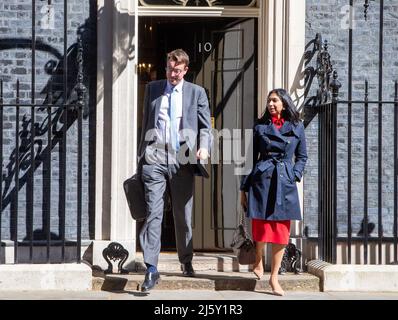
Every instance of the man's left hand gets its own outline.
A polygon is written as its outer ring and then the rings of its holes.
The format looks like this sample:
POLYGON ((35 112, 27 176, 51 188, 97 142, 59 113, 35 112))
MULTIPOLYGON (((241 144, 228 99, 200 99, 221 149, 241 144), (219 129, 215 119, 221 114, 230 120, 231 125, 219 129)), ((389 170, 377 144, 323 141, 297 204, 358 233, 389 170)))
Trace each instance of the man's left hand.
POLYGON ((200 148, 197 153, 197 155, 196 153, 197 159, 204 160, 206 160, 209 156, 208 150, 204 148, 200 148))

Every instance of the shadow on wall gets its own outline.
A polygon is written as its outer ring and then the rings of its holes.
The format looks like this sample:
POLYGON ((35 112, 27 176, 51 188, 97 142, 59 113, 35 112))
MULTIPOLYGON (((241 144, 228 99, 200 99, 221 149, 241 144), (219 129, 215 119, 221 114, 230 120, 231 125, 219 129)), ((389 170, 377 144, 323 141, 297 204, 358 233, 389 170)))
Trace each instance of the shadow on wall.
POLYGON ((304 53, 299 64, 290 92, 292 99, 299 104, 301 100, 304 102, 300 105, 298 105, 298 110, 303 118, 305 128, 311 122, 318 112, 316 107, 321 103, 322 96, 321 98, 319 91, 314 95, 309 95, 313 88, 314 79, 318 74, 318 65, 314 68, 314 60, 317 65, 322 45, 322 40, 318 34, 316 37, 306 44, 304 53))
MULTIPOLYGON (((19 144, 10 153, 8 160, 3 159, 3 178, 1 215, 10 206, 11 212, 22 211, 16 200, 16 195, 26 186, 26 208, 25 224, 26 228, 24 241, 48 239, 48 230, 47 213, 51 205, 50 196, 46 195, 51 177, 45 169, 41 174, 43 195, 41 216, 42 220, 42 228, 33 231, 33 200, 28 191, 31 182, 30 173, 32 169, 37 173, 38 168, 54 161, 50 159, 47 140, 49 130, 52 138, 50 146, 52 154, 59 152, 59 160, 63 147, 63 131, 69 132, 77 121, 77 112, 72 109, 68 110, 60 107, 65 104, 72 105, 77 103, 77 94, 76 89, 78 73, 78 66, 76 62, 78 51, 78 46, 76 42, 69 46, 65 57, 57 48, 40 40, 36 40, 35 45, 37 52, 47 53, 51 58, 42 66, 36 66, 36 70, 43 67, 45 72, 50 78, 39 92, 45 97, 36 111, 46 116, 34 118, 34 141, 32 142, 33 133, 30 109, 21 108, 26 114, 21 115, 19 137, 19 144), (68 84, 65 91, 63 86, 64 66, 65 59, 67 64, 67 78, 68 84), (60 108, 53 108, 50 113, 44 105, 52 103, 60 108), (34 155, 30 154, 33 142, 34 155), (17 190, 15 186, 16 175, 18 183, 17 190), (17 156, 19 160, 19 168, 17 168, 17 156)), ((97 20, 102 20, 107 15, 117 12, 113 6, 113 2, 107 1, 104 9, 97 13, 97 1, 90 0, 90 16, 77 29, 77 36, 82 39, 83 49, 83 82, 89 94, 84 102, 83 117, 88 125, 88 163, 83 163, 83 167, 88 167, 88 215, 89 237, 94 239, 95 177, 95 148, 96 106, 97 100, 106 97, 106 86, 99 86, 97 92, 97 45, 96 32, 97 20)), ((118 42, 124 44, 117 53, 112 53, 112 46, 109 46, 109 63, 104 67, 104 72, 109 72, 109 67, 118 66, 111 70, 114 79, 123 71, 135 51, 130 38, 130 30, 125 29, 118 33, 118 42), (118 64, 112 64, 112 59, 116 60, 118 64)), ((32 47, 32 40, 28 38, 2 38, 0 42, 0 51, 13 50, 25 50, 30 51, 32 47)), ((119 20, 126 21, 123 26, 132 24, 127 21, 134 18, 125 13, 118 12, 120 16, 119 20)), ((62 238, 64 232, 60 224, 58 234, 52 233, 49 237, 53 240, 62 238)), ((12 212, 9 227, 11 236, 16 227, 12 212)), ((5 92, 5 96, 15 96, 12 92, 5 92)), ((63 170, 61 160, 58 164, 59 171, 63 170)), ((11 78, 0 75, 0 79, 7 80, 11 78)), ((59 196, 60 202, 65 195, 60 192, 59 196)), ((61 208, 57 218, 61 219, 61 208)), ((21 220, 20 212, 18 219, 21 220)))

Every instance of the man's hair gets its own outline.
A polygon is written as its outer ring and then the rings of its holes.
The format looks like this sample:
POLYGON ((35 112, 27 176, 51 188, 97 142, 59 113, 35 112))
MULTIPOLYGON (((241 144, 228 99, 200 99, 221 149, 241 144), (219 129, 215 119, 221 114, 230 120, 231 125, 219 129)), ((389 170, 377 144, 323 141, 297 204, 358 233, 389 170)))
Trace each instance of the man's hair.
POLYGON ((171 60, 172 61, 177 62, 175 63, 180 64, 184 63, 188 68, 189 64, 189 58, 188 54, 183 50, 181 49, 177 49, 172 51, 167 54, 167 61, 171 60))

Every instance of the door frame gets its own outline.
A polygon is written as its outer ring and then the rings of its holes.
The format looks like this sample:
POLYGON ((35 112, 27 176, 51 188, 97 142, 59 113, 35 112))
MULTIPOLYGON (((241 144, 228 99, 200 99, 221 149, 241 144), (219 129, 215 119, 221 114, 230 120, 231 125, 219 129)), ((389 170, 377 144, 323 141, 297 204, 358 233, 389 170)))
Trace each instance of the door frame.
MULTIPOLYGON (((230 129, 239 127, 250 129, 257 115, 257 94, 256 90, 258 77, 257 58, 257 32, 258 18, 204 17, 154 17, 142 16, 138 18, 139 27, 138 36, 139 42, 138 63, 156 64, 158 71, 164 69, 162 58, 158 58, 161 50, 161 57, 166 53, 163 49, 171 50, 177 46, 185 47, 191 58, 190 71, 195 79, 185 76, 186 79, 204 87, 208 90, 212 116, 216 118, 214 105, 220 102, 213 101, 212 72, 216 70, 223 70, 229 72, 237 72, 244 80, 232 91, 237 95, 236 106, 239 116, 235 115, 239 121, 235 124, 226 125, 230 129), (219 57, 214 60, 212 52, 207 54, 199 50, 195 41, 203 43, 212 39, 213 30, 216 33, 230 32, 240 39, 242 43, 237 49, 240 54, 228 57, 220 69, 213 69, 221 62, 219 57), (184 40, 180 39, 170 45, 168 40, 161 40, 169 37, 168 35, 176 34, 179 28, 184 35, 184 40), (251 92, 250 97, 245 95, 245 102, 240 97, 247 90, 251 92), (157 28, 151 24, 161 24, 157 28), (148 27, 152 34, 148 37, 148 27), (247 108, 246 103, 254 107, 247 108), (167 48, 160 44, 164 42, 167 48), (235 35, 238 30, 239 37, 235 35), (195 26, 192 24, 195 18, 195 26), (153 52, 157 52, 154 57, 153 52), (145 53, 149 53, 148 57, 145 53)), ((237 218, 233 218, 230 210, 225 211, 224 206, 231 202, 222 202, 221 207, 217 208, 216 204, 221 201, 222 184, 221 180, 230 178, 219 173, 229 169, 220 164, 216 170, 214 166, 209 166, 209 172, 218 172, 215 177, 212 173, 208 179, 195 179, 192 223, 194 238, 194 249, 200 251, 229 250, 229 245, 237 218), (210 216, 230 220, 225 224, 209 218, 210 216), (216 241, 217 236, 223 238, 226 244, 216 241), (209 217, 207 212, 212 212, 209 217), (223 213, 217 213, 221 209, 223 213), (215 181, 219 181, 216 186, 215 181)), ((162 251, 175 250, 173 216, 165 202, 166 207, 163 218, 162 227, 162 251)), ((142 104, 144 92, 144 84, 149 80, 145 77, 136 81, 139 85, 138 100, 139 115, 142 113, 142 104)), ((216 121, 219 131, 220 119, 228 118, 223 110, 216 121)), ((225 106, 231 108, 234 103, 230 101, 225 106)), ((164 78, 164 74, 158 75, 157 80, 164 78)), ((239 183, 234 180, 237 185, 236 193, 238 193, 239 183)), ((137 232, 139 232, 141 224, 137 224, 137 232)), ((232 197, 230 192, 227 197, 232 197)), ((219 46, 214 43, 213 47, 219 46)))
MULTIPOLYGON (((172 8, 168 7, 142 8, 137 6, 139 0, 116 0, 112 8, 107 8, 108 1, 97 0, 99 12, 103 13, 98 24, 97 41, 97 115, 96 136, 96 181, 95 218, 95 242, 108 242, 112 240, 128 241, 131 260, 135 257, 135 242, 137 238, 135 231, 135 222, 131 219, 121 185, 125 177, 135 171, 135 159, 137 144, 134 123, 137 112, 137 98, 135 93, 137 72, 137 56, 133 56, 137 50, 131 53, 131 57, 128 62, 128 69, 124 73, 124 78, 115 78, 111 72, 104 73, 104 67, 117 67, 117 60, 111 56, 118 57, 118 52, 123 52, 123 42, 118 40, 119 29, 128 30, 130 39, 137 49, 137 37, 134 31, 139 29, 137 16, 146 15, 155 16, 162 15, 173 16, 182 15, 186 16, 235 17, 254 17, 258 19, 258 116, 264 111, 266 93, 274 87, 285 87, 294 97, 298 106, 302 105, 304 88, 302 57, 305 50, 305 22, 306 0, 276 0, 258 1, 257 7, 243 8, 230 8, 226 7, 212 8, 172 8), (117 111, 116 122, 105 121, 106 111, 117 111), (105 104, 103 96, 98 96, 102 92, 111 97, 113 92, 114 99, 110 99, 105 104), (133 139, 126 139, 127 132, 133 133, 133 139), (104 84, 111 89, 111 93, 104 91, 104 84), (126 12, 129 19, 123 16, 117 12, 126 12), (108 43, 113 43, 111 51, 108 43), (130 94, 119 94, 126 91, 130 94), (108 181, 112 181, 111 188, 108 181)), ((301 235, 301 226, 293 223, 291 235, 301 235)), ((302 188, 299 187, 300 198, 302 201, 302 188)), ((98 253, 98 260, 102 259, 98 253)))
MULTIPOLYGON (((260 24, 262 24, 261 19, 262 15, 261 14, 264 8, 264 1, 258 1, 261 2, 254 7, 233 7, 229 6, 223 7, 196 7, 164 6, 150 6, 146 7, 142 6, 138 6, 137 12, 138 18, 148 16, 157 17, 161 16, 170 17, 218 17, 241 18, 243 17, 258 18, 259 32, 260 30, 260 24)), ((261 38, 259 35, 258 40, 258 51, 260 52, 260 44, 261 38)), ((259 71, 263 70, 263 66, 258 65, 259 71)), ((262 87, 260 83, 258 81, 258 89, 262 87)), ((262 76, 258 75, 258 80, 262 79, 262 76)), ((260 54, 259 52, 258 60, 260 63, 260 54)), ((259 101, 263 101, 262 98, 259 97, 259 101)))

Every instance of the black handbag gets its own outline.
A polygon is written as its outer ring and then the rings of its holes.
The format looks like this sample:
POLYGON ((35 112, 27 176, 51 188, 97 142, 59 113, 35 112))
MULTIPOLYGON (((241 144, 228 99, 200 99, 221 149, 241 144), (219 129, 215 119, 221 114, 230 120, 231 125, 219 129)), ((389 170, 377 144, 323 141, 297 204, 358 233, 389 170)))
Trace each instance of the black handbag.
POLYGON ((244 265, 254 264, 256 259, 256 251, 254 243, 248 235, 246 229, 245 225, 242 211, 240 211, 240 223, 234 232, 232 241, 231 246, 237 258, 239 264, 244 265))
POLYGON ((135 174, 130 178, 124 181, 123 185, 130 212, 133 219, 137 221, 141 221, 145 220, 146 216, 147 216, 145 198, 145 194, 144 187, 143 183, 141 179, 141 172, 135 174))

